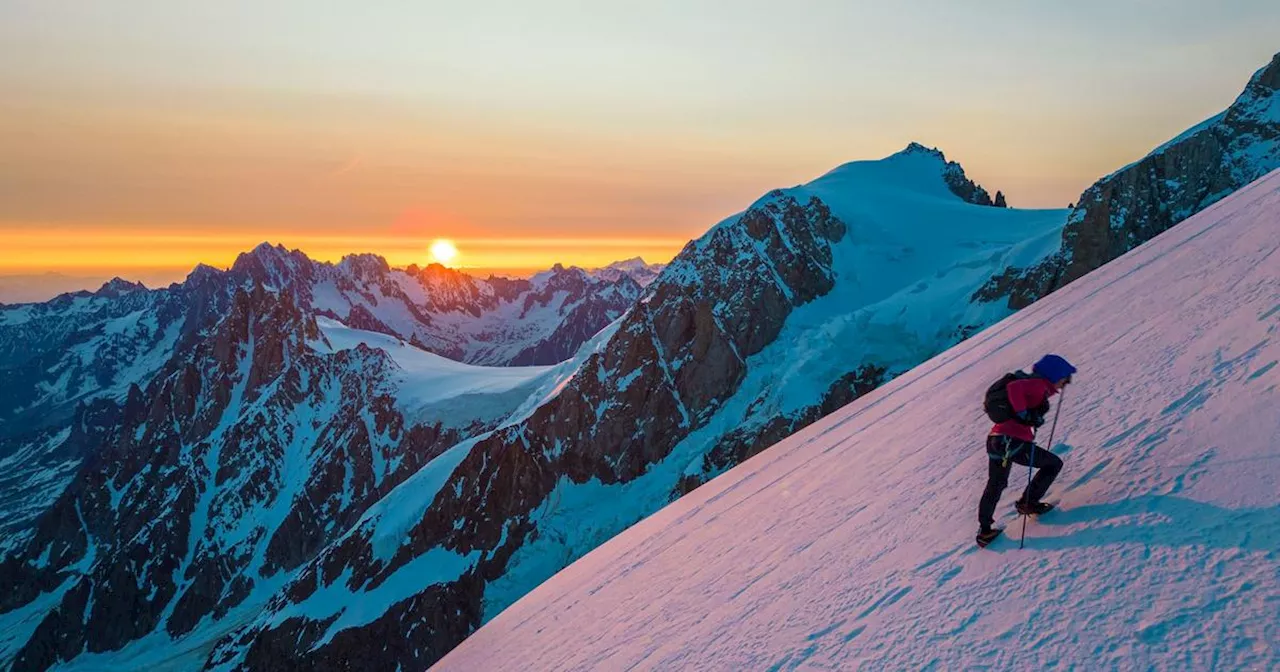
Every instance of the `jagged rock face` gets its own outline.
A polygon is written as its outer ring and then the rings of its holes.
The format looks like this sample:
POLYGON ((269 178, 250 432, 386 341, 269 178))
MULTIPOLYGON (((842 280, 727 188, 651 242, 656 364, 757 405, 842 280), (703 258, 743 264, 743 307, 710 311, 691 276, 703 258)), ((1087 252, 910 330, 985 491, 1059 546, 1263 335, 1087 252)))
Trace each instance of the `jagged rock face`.
POLYGON ((238 259, 232 270, 270 287, 286 287, 298 295, 300 304, 355 328, 394 336, 450 359, 489 366, 550 365, 563 361, 591 336, 618 317, 638 298, 641 288, 627 276, 606 279, 559 266, 532 279, 478 278, 435 264, 424 267, 411 266, 404 270, 390 269, 382 258, 372 255, 350 255, 335 265, 312 262, 299 252, 263 245, 238 259))
POLYGON ((14 306, 0 312, 0 434, 10 436, 64 423, 82 399, 125 392, 129 385, 144 379, 158 368, 175 345, 185 316, 181 298, 170 291, 123 291, 109 283, 97 293, 64 294, 47 303, 14 306))
POLYGON ((153 291, 122 281, 111 281, 98 291, 64 294, 46 303, 11 306, 0 311, 0 465, 0 503, 13 504, 5 507, 0 554, 15 546, 29 532, 34 516, 49 506, 79 467, 81 459, 96 447, 86 439, 84 423, 97 416, 94 405, 103 400, 122 402, 131 386, 146 385, 175 353, 193 347, 204 337, 200 328, 226 312, 229 300, 228 285, 220 279, 212 280, 198 269, 186 284, 153 291))
POLYGON ((391 367, 387 353, 362 347, 321 356, 307 344, 322 336, 288 293, 275 294, 257 284, 251 292, 237 291, 228 314, 191 353, 174 356, 145 391, 132 386, 122 406, 103 401, 80 411, 70 440, 94 446, 75 480, 36 521, 35 531, 20 550, 0 560, 0 614, 22 608, 44 592, 59 597, 13 660, 14 669, 42 669, 80 653, 113 650, 159 629, 175 637, 189 632, 206 618, 222 619, 232 610, 265 602, 274 578, 293 570, 352 525, 366 508, 460 437, 456 431, 441 431, 440 424, 408 426, 386 384, 391 367))
POLYGON ((472 445, 421 517, 396 542, 394 551, 377 551, 377 524, 362 525, 303 569, 254 625, 225 639, 211 656, 209 666, 266 669, 288 665, 310 670, 358 664, 374 667, 424 667, 480 624, 486 582, 496 580, 536 527, 532 516, 562 477, 576 482, 626 483, 666 456, 681 439, 709 418, 740 382, 746 359, 772 342, 791 310, 832 289, 831 245, 845 236, 845 227, 818 198, 804 203, 777 191, 734 220, 687 247, 621 323, 601 351, 587 358, 558 396, 518 424, 505 427, 472 445), (476 564, 393 605, 372 622, 328 632, 341 614, 322 599, 336 591, 358 602, 361 594, 401 580, 414 563, 435 553, 474 559, 476 564), (395 632, 397 644, 390 648, 380 635, 395 632))
POLYGON ((406 274, 416 279, 427 291, 425 299, 426 307, 430 312, 463 312, 479 318, 484 312, 495 309, 504 301, 514 301, 522 293, 530 289, 530 282, 520 279, 507 282, 494 282, 495 278, 485 281, 435 263, 422 268, 412 265, 405 269, 406 274))
POLYGON ((623 274, 605 282, 603 288, 596 287, 601 283, 585 271, 578 269, 565 270, 557 264, 548 280, 535 290, 524 293, 521 311, 522 318, 537 310, 554 309, 563 316, 555 330, 547 337, 521 350, 506 363, 512 366, 526 366, 565 361, 571 357, 581 345, 622 314, 640 295, 642 287, 628 275, 623 274))
POLYGON ((1029 269, 1012 269, 983 288, 974 298, 990 302, 1007 298, 1009 307, 1019 309, 1116 258, 1280 166, 1280 53, 1266 66, 1255 74, 1239 97, 1226 111, 1204 122, 1136 162, 1094 183, 1079 198, 1064 229, 1060 253, 1029 269))
POLYGON ((338 318, 353 328, 392 335, 448 357, 493 365, 547 365, 566 360, 584 342, 623 313, 643 290, 626 275, 607 281, 573 269, 556 269, 540 282, 494 278, 482 280, 437 265, 398 272, 376 255, 350 255, 336 265, 313 262, 300 252, 264 244, 240 256, 227 272, 199 265, 184 282, 156 291, 116 278, 97 291, 65 294, 45 303, 8 306, 0 309, 0 463, 10 467, 0 474, 0 501, 13 504, 0 526, 5 533, 0 550, 12 547, 75 471, 83 455, 71 449, 82 444, 64 441, 78 407, 104 398, 121 402, 130 386, 145 386, 175 353, 186 352, 205 339, 204 330, 224 316, 234 291, 258 285, 289 293, 301 312, 338 318))
POLYGON ((942 177, 949 190, 963 201, 977 205, 1001 207, 1007 207, 1002 192, 997 191, 997 199, 993 201, 989 193, 982 187, 968 178, 963 168, 959 163, 946 160, 944 153, 936 148, 930 148, 912 141, 900 154, 906 155, 917 154, 923 154, 935 157, 945 164, 942 169, 942 177))

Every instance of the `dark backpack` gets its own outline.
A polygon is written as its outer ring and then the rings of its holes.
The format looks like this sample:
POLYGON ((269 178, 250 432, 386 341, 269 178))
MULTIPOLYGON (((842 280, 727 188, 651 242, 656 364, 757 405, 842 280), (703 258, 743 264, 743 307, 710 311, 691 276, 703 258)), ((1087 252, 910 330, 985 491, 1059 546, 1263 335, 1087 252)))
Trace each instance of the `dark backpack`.
POLYGON ((1029 378, 1030 374, 1019 371, 1007 373, 989 387, 985 393, 983 408, 989 418, 997 424, 1016 419, 1007 391, 1007 385, 1013 380, 1029 378))

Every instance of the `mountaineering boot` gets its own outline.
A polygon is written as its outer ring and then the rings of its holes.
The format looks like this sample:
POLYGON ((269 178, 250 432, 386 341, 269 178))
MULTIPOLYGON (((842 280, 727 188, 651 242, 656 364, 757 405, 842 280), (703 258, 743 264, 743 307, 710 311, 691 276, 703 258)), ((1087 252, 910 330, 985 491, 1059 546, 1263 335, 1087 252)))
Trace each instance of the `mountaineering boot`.
POLYGON ((980 530, 976 537, 977 546, 984 548, 998 537, 1003 531, 1003 529, 997 528, 980 530))
POLYGON ((1054 505, 1049 503, 1039 502, 1030 505, 1020 498, 1015 504, 1015 508, 1018 513, 1022 515, 1038 515, 1043 514, 1053 509, 1054 505))

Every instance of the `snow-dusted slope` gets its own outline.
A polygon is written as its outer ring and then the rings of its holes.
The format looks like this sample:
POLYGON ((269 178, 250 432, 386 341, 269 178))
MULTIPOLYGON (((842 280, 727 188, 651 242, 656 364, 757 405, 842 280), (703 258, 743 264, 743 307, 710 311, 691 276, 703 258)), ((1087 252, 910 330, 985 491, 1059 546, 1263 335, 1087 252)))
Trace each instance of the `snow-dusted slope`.
MULTIPOLYGON (((1280 664, 1280 460, 1275 437, 1280 436, 1280 238, 1280 172, 1274 172, 1128 255, 917 367, 669 506, 561 572, 489 623, 439 663, 438 670, 517 669, 886 669, 1037 668, 1276 669, 1280 664), (1051 492, 1062 508, 1028 525, 1026 551, 1008 538, 981 552, 973 545, 977 499, 985 478, 984 424, 977 404, 985 385, 1008 369, 1025 366, 1047 350, 1065 354, 1082 370, 1066 393, 1054 449, 1067 465, 1051 492)), ((1016 485, 1000 507, 1009 524, 1016 485)))
POLYGON ((393 377, 396 389, 392 396, 410 419, 426 417, 438 419, 447 426, 468 427, 474 422, 500 419, 531 394, 554 367, 485 367, 465 364, 422 350, 390 335, 353 329, 333 319, 322 317, 316 320, 324 339, 313 345, 322 351, 335 352, 364 346, 386 352, 399 370, 393 377))

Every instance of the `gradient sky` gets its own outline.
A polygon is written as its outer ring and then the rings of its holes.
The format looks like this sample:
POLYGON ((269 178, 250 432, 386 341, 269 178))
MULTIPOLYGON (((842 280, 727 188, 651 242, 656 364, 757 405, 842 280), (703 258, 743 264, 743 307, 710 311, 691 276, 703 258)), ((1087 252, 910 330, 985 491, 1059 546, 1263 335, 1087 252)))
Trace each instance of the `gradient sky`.
POLYGON ((987 188, 1004 190, 1015 207, 1063 207, 1094 180, 1225 107, 1280 46, 1280 3, 1276 2, 778 2, 524 2, 438 2, 5 0, 0 15, 0 275, 45 273, 179 279, 197 261, 227 266, 238 252, 268 239, 328 260, 353 251, 381 252, 394 265, 426 262, 428 242, 440 236, 456 240, 464 267, 533 268, 559 261, 589 266, 636 255, 659 261, 769 189, 807 181, 844 161, 885 156, 916 140, 942 149, 987 188))

